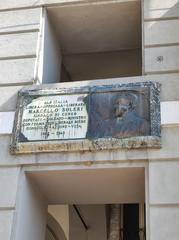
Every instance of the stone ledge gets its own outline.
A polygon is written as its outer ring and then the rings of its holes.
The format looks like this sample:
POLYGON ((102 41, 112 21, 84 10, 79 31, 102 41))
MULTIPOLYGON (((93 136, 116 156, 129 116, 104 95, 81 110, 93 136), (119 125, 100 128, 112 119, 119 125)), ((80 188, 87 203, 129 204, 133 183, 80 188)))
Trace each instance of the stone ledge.
POLYGON ((67 152, 88 151, 94 151, 117 149, 128 149, 149 148, 160 148, 161 146, 160 137, 153 136, 149 136, 143 137, 144 136, 140 137, 135 137, 119 139, 115 138, 103 138, 95 140, 91 140, 91 141, 87 139, 79 141, 78 140, 56 141, 51 142, 47 141, 43 142, 27 143, 18 143, 18 146, 15 146, 11 145, 10 150, 12 154, 18 154, 31 153, 35 152, 36 153, 41 152, 45 153, 52 152, 67 152))

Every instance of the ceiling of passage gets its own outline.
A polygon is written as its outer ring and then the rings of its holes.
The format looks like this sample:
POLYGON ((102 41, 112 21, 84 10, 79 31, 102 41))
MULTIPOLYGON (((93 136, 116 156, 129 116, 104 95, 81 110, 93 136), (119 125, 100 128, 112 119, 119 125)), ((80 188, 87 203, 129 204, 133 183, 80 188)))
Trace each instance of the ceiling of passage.
POLYGON ((80 170, 76 170, 36 171, 27 173, 33 180, 35 184, 44 195, 50 204, 95 204, 118 203, 136 203, 145 201, 145 177, 144 168, 115 168, 111 169, 98 169, 80 170))

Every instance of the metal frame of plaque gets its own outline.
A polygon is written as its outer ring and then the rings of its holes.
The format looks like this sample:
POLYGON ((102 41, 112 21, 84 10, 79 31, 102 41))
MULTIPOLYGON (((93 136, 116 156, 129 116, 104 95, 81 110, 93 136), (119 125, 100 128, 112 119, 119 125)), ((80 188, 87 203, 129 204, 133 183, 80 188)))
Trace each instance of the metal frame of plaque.
POLYGON ((44 85, 21 89, 18 95, 18 100, 10 149, 12 154, 28 153, 47 152, 87 151, 96 151, 100 150, 126 148, 130 149, 137 148, 157 148, 161 147, 160 112, 160 101, 159 97, 160 89, 160 84, 151 82, 135 83, 99 86, 89 86, 65 89, 59 88, 48 88, 44 85))

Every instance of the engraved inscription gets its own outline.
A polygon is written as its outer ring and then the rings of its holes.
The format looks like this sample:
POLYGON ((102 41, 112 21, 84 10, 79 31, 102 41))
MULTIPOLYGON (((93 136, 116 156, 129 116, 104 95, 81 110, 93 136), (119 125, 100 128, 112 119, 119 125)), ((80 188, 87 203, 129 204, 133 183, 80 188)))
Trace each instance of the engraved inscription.
POLYGON ((46 97, 46 96, 35 98, 28 104, 24 108, 22 116, 21 133, 21 141, 27 141, 50 140, 58 140, 80 138, 85 138, 86 136, 88 125, 88 117, 86 101, 87 95, 83 94, 76 95, 72 95, 50 96, 46 97))
POLYGON ((58 87, 47 89, 47 86, 34 86, 30 88, 25 88, 20 91, 18 101, 15 121, 11 143, 11 153, 16 154, 20 153, 43 152, 82 151, 92 151, 110 149, 126 148, 133 149, 131 148, 161 147, 160 122, 160 101, 159 97, 160 87, 158 83, 147 82, 141 83, 133 83, 112 85, 96 86, 88 86, 76 88, 63 89, 58 87))

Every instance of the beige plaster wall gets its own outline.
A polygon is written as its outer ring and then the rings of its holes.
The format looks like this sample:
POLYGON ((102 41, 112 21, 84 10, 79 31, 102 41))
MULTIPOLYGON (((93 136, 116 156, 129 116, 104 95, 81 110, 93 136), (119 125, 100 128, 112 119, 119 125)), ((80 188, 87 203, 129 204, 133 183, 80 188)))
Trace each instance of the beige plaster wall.
POLYGON ((86 231, 83 226, 82 223, 77 215, 77 214, 72 206, 70 206, 69 211, 70 215, 70 238, 68 239, 79 240, 98 240, 100 239, 107 240, 106 218, 106 210, 105 205, 78 205, 78 209, 82 215, 84 220, 89 227, 90 228, 86 231))
POLYGON ((49 205, 48 208, 48 212, 52 215, 62 228, 65 234, 67 240, 69 240, 69 206, 67 205, 49 205))

